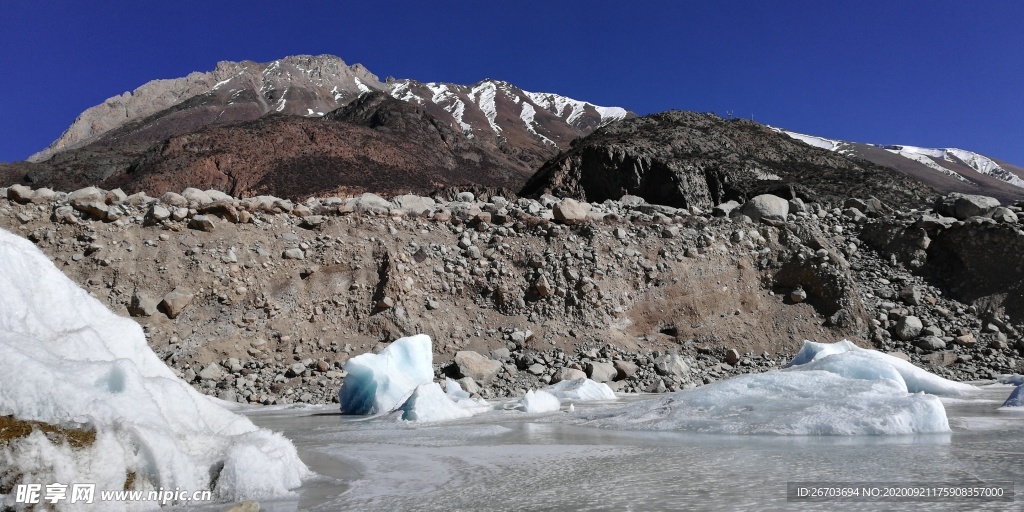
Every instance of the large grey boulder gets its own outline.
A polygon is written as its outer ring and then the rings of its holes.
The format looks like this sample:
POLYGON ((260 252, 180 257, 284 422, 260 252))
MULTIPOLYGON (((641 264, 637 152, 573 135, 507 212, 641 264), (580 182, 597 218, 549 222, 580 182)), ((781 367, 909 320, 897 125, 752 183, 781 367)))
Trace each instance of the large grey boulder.
POLYGON ((455 363, 459 373, 463 377, 470 377, 479 384, 486 385, 490 383, 497 375, 503 366, 501 362, 492 360, 474 351, 458 351, 455 356, 455 363))
POLYGON ((365 193, 357 198, 349 200, 348 204, 354 212, 375 214, 382 215, 387 215, 394 206, 391 202, 373 193, 365 193))
POLYGON ((690 370, 689 366, 682 357, 676 354, 665 354, 655 359, 654 363, 656 372, 660 375, 667 376, 684 377, 690 374, 690 370))
POLYGON ((755 221, 763 220, 779 220, 784 221, 788 215, 790 207, 789 201, 780 197, 770 194, 762 194, 751 199, 741 207, 740 212, 755 221))
POLYGON ((985 216, 994 209, 1000 206, 1000 202, 995 198, 987 196, 955 193, 951 193, 944 197, 939 198, 936 202, 934 206, 935 211, 942 215, 947 216, 954 217, 960 220, 965 220, 974 216, 985 216))
POLYGON ((613 381, 618 374, 618 370, 614 367, 613 363, 601 362, 590 362, 586 364, 586 372, 588 377, 592 380, 603 383, 613 381))
POLYGON ((581 222, 587 219, 587 215, 589 208, 585 208, 582 204, 570 198, 566 198, 552 206, 552 213, 555 220, 561 222, 568 224, 573 224, 581 222))
POLYGON ((183 197, 191 203, 198 205, 205 205, 214 201, 205 191, 190 187, 184 190, 181 195, 183 197))
POLYGON ((391 202, 406 215, 411 216, 426 216, 433 212, 437 205, 436 201, 432 198, 419 196, 410 194, 393 197, 391 202))
POLYGON ((894 334, 900 339, 905 341, 910 340, 920 335, 923 329, 923 325, 920 319, 915 316, 905 316, 898 320, 894 328, 894 334))

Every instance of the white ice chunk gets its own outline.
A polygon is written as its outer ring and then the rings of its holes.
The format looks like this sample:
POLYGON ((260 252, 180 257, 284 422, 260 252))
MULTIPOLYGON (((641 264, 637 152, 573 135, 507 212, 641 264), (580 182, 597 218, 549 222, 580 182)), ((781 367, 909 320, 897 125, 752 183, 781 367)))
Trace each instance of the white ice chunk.
POLYGON ((406 420, 428 422, 453 420, 472 416, 474 412, 470 409, 461 407, 448 396, 436 382, 417 386, 410 398, 401 406, 404 412, 402 418, 406 420))
POLYGON ((360 355, 348 360, 343 368, 348 373, 339 391, 340 411, 344 414, 366 415, 391 412, 399 407, 410 397, 417 386, 431 383, 433 379, 431 337, 421 334, 396 340, 378 354, 369 353, 360 355))
POLYGON ((543 390, 529 390, 523 398, 520 403, 519 409, 527 413, 542 413, 558 411, 560 407, 560 402, 557 397, 543 390))
POLYGON ((908 391, 906 383, 902 375, 893 366, 859 351, 853 351, 835 354, 821 358, 817 358, 806 364, 789 368, 784 371, 803 371, 816 370, 827 371, 850 379, 869 380, 889 379, 896 383, 903 391, 908 391))
POLYGON ((908 394, 902 386, 890 379, 872 380, 849 379, 827 371, 776 371, 762 374, 748 374, 710 384, 699 388, 675 392, 663 398, 635 403, 612 412, 605 410, 584 416, 583 425, 613 428, 645 430, 675 430, 700 433, 733 434, 816 435, 868 435, 938 433, 950 431, 944 407, 938 397, 924 394, 908 394))
POLYGON ((445 393, 453 399, 466 399, 470 398, 470 394, 468 392, 464 391, 460 384, 456 381, 451 379, 445 379, 445 393))
POLYGON ((787 366, 789 368, 802 365, 835 354, 846 352, 854 352, 874 359, 880 363, 892 366, 902 377, 906 384, 907 390, 912 393, 919 392, 942 395, 956 396, 976 390, 974 386, 945 379, 920 368, 909 362, 887 354, 858 347, 848 340, 843 340, 833 344, 805 341, 801 350, 787 366))
POLYGON ((1002 407, 1024 407, 1024 383, 1016 386, 1007 399, 1003 404, 1002 407))
POLYGON ((0 454, 0 474, 9 471, 37 482, 93 482, 102 490, 122 490, 127 473, 135 473, 137 485, 198 490, 210 488, 211 476, 218 475, 213 494, 232 500, 280 496, 297 487, 308 473, 291 442, 277 434, 254 426, 248 419, 220 407, 178 378, 150 349, 139 324, 115 314, 65 276, 31 242, 0 229, 0 403, 0 414, 55 424, 81 424, 96 429, 96 443, 76 451, 52 443, 42 434, 11 442, 0 454))
POLYGON ((573 380, 564 380, 546 388, 543 390, 553 395, 561 400, 584 401, 611 400, 616 400, 615 394, 607 384, 599 383, 587 378, 581 378, 573 380))

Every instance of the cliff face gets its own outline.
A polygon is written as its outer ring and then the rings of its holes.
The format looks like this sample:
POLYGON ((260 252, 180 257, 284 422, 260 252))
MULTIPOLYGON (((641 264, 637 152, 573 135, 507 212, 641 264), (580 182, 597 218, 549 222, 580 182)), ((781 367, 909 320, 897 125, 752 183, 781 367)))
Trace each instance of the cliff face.
POLYGON ((551 194, 594 201, 618 198, 625 194, 638 195, 652 202, 671 206, 708 208, 727 200, 742 200, 763 193, 840 203, 848 196, 877 197, 891 204, 921 205, 933 197, 932 191, 918 182, 875 164, 809 146, 764 126, 745 120, 725 120, 712 114, 672 111, 619 122, 605 127, 574 143, 572 148, 546 163, 521 191, 525 195, 551 194))

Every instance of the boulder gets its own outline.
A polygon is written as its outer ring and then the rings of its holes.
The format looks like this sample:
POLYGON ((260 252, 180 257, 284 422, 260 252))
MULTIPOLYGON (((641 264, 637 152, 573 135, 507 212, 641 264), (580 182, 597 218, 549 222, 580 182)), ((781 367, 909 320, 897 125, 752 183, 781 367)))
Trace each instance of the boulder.
POLYGON ((613 365, 617 372, 616 379, 614 380, 622 380, 631 378, 635 376, 638 370, 638 365, 630 361, 616 360, 613 361, 613 365))
POLYGON ((503 365, 498 361, 492 360, 474 351, 460 351, 456 353, 454 360, 459 373, 463 377, 470 377, 478 383, 485 385, 489 384, 497 375, 503 365))
POLYGON ((18 203, 23 204, 29 203, 33 197, 33 190, 29 187, 15 183, 7 188, 7 198, 18 203))
POLYGON ((656 372, 660 375, 667 376, 672 376, 681 378, 689 375, 690 369, 683 358, 676 354, 666 354, 655 359, 654 363, 656 372))
POLYGON ((128 310, 130 315, 135 316, 151 316, 157 312, 158 310, 159 301, 158 301, 147 294, 136 289, 133 294, 128 310))
POLYGON ((173 207, 188 207, 188 200, 181 195, 173 192, 167 192, 161 196, 160 201, 164 204, 173 207))
POLYGON ((590 362, 586 364, 586 374, 588 378, 597 382, 609 382, 614 380, 619 373, 612 363, 600 362, 590 362))
POLYGON ((305 255, 302 249, 298 248, 291 248, 283 251, 282 256, 283 259, 292 259, 303 260, 305 259, 305 255))
POLYGON ((915 316, 904 316, 898 320, 894 328, 894 334, 900 339, 905 341, 910 340, 918 336, 923 329, 923 325, 920 319, 915 316))
POLYGON ((913 343, 918 347, 924 350, 931 351, 945 350, 946 344, 943 340, 935 336, 926 336, 913 343))
POLYGON ((350 200, 348 204, 354 212, 362 213, 366 213, 382 215, 386 215, 390 212, 394 205, 390 202, 375 194, 371 193, 364 193, 359 197, 350 200))
POLYGON ((188 290, 179 286, 165 295, 160 305, 166 313, 169 318, 173 319, 180 315, 183 311, 190 303, 193 298, 193 294, 188 290))
POLYGON ((789 212, 790 207, 789 201, 780 197, 770 194, 762 194, 755 197, 745 203, 739 212, 755 221, 764 220, 785 220, 789 212))
POLYGON ((563 367, 556 371, 551 380, 551 383, 556 383, 562 381, 582 379, 587 378, 587 374, 581 370, 567 367, 563 367))
POLYGON ((564 198, 552 207, 552 213, 555 220, 561 222, 568 224, 574 224, 586 220, 587 216, 587 209, 580 203, 570 198, 564 198))
POLYGON ((152 224, 164 221, 171 217, 171 212, 165 207, 158 204, 152 204, 145 217, 145 223, 152 224))
POLYGON ((990 213, 992 219, 998 222, 1009 224, 1014 224, 1018 223, 1018 217, 1015 212, 1014 212, 1008 208, 1000 206, 992 210, 990 213))
POLYGON ((942 215, 954 217, 959 220, 965 220, 974 216, 984 216, 994 209, 1000 206, 1000 202, 993 197, 977 195, 955 193, 951 193, 944 197, 939 198, 936 202, 934 206, 935 211, 942 215))
POLYGON ((181 196, 194 205, 201 206, 213 202, 213 199, 204 191, 194 188, 187 188, 182 192, 181 196))
POLYGON ((392 202, 394 206, 408 216, 426 216, 433 212, 437 204, 433 198, 417 196, 417 195, 408 194, 402 195, 392 198, 392 202))
POLYGON ((215 230, 215 225, 213 222, 212 218, 206 215, 196 215, 190 220, 189 225, 190 228, 208 232, 215 230))

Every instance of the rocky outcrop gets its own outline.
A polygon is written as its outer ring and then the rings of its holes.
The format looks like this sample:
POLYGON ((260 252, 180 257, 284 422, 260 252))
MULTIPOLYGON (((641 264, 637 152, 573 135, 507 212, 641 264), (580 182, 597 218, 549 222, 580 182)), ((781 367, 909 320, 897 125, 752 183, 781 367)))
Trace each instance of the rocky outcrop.
POLYGON ((762 125, 743 119, 726 120, 711 114, 672 111, 614 123, 574 143, 572 148, 546 163, 522 188, 522 195, 537 197, 544 193, 594 202, 617 199, 628 194, 642 197, 651 203, 685 208, 696 207, 706 210, 729 200, 744 201, 759 194, 770 193, 789 199, 796 197, 811 201, 839 204, 848 197, 876 197, 888 203, 910 206, 925 204, 935 196, 920 183, 880 166, 809 146, 762 125))

